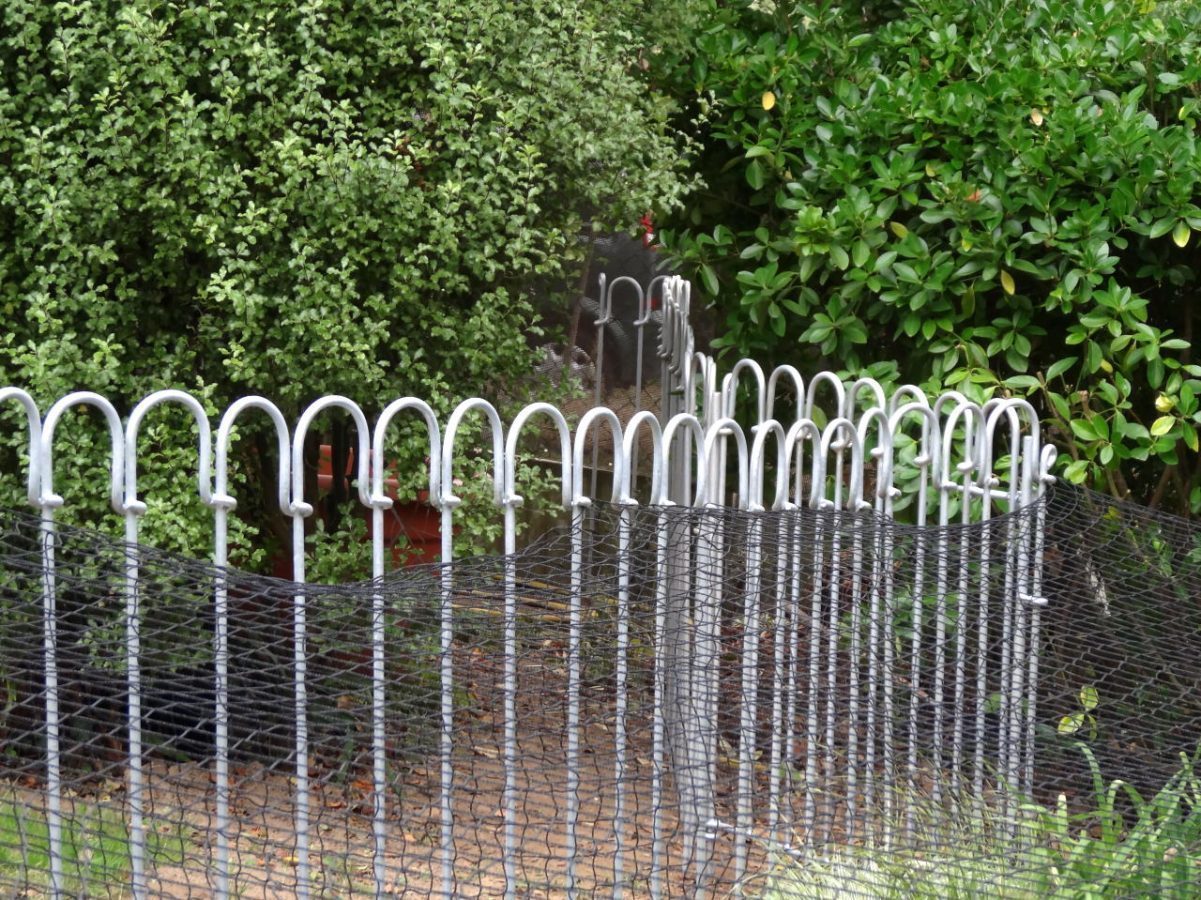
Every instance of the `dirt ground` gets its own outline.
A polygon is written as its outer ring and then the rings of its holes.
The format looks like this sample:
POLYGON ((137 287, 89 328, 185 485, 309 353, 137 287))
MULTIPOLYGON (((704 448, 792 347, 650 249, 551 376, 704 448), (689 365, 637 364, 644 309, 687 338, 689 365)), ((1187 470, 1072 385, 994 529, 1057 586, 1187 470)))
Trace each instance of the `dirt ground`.
MULTIPOLYGON (((531 899, 567 895, 565 672, 561 650, 552 646, 522 659, 518 693, 517 846, 517 895, 531 899)), ((473 702, 456 719, 454 766, 454 897, 492 897, 504 894, 503 697, 499 689, 499 660, 458 660, 473 702)), ((151 758, 147 766, 147 822, 151 832, 150 895, 163 898, 196 898, 212 896, 216 855, 215 778, 209 765, 151 758)), ((274 763, 231 766, 230 878, 233 897, 289 898, 297 895, 294 782, 290 759, 274 763)), ((310 844, 311 896, 332 898, 374 895, 369 756, 361 749, 355 766, 338 770, 311 766, 310 844)), ((579 799, 575 877, 579 897, 613 896, 616 849, 614 805, 618 789, 612 709, 603 691, 583 695, 579 741, 579 799)), ((440 770, 436 754, 427 754, 414 764, 394 767, 387 803, 386 897, 444 896, 441 880, 439 784, 440 770)), ((648 715, 633 705, 623 782, 625 791, 623 880, 628 897, 648 896, 654 816, 651 793, 653 767, 648 715)), ((127 809, 123 771, 117 769, 101 780, 78 785, 63 798, 68 833, 80 834, 101 808, 108 810, 108 838, 122 838, 127 809)), ((692 896, 676 794, 670 781, 665 784, 660 823, 665 852, 660 872, 664 897, 692 896)), ((89 897, 127 897, 128 864, 105 869, 83 859, 70 859, 66 870, 72 892, 89 897)), ((45 806, 41 785, 29 776, 22 782, 7 781, 7 805, 25 807, 36 820, 45 806)), ((730 893, 732 839, 720 833, 713 842, 713 881, 718 897, 730 893)), ((0 892, 7 880, 20 896, 44 896, 47 878, 34 859, 20 881, 0 863, 0 892)))

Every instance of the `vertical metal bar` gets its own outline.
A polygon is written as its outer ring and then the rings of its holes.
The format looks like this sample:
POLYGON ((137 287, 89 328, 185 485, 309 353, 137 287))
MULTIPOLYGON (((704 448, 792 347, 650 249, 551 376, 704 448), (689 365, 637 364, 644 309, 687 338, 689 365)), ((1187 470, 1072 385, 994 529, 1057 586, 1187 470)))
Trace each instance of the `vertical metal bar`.
MULTIPOLYGON (((386 825, 387 803, 386 708, 386 608, 382 585, 385 574, 384 533, 384 507, 377 503, 372 506, 372 567, 373 581, 371 638, 372 648, 372 788, 373 876, 376 896, 384 896, 386 881, 386 825)), ((383 466, 382 457, 378 455, 372 461, 375 466, 383 466)))
POLYGON ((849 575, 851 582, 850 615, 850 638, 848 676, 847 772, 846 819, 845 832, 848 842, 856 837, 858 817, 858 772, 859 756, 858 747, 860 674, 862 631, 862 583, 863 539, 860 524, 847 516, 852 532, 851 566, 849 575))
MULTIPOLYGON (((440 684, 441 695, 440 776, 440 803, 441 825, 440 842, 442 895, 447 898, 455 897, 454 860, 453 761, 454 694, 453 651, 453 504, 443 499, 441 505, 441 570, 442 588, 440 610, 440 684)), ((449 438, 443 452, 453 454, 453 444, 449 438)), ((444 482, 442 491, 447 491, 450 487, 444 482)))
POLYGON ((566 868, 566 896, 571 900, 577 896, 576 867, 580 780, 579 765, 580 694, 581 671, 580 666, 582 580, 584 512, 585 506, 575 501, 572 508, 571 588, 570 599, 568 651, 568 696, 566 766, 567 771, 565 856, 566 868))
POLYGON ((139 583, 140 577, 138 558, 138 510, 127 508, 125 515, 124 579, 127 688, 129 844, 131 889, 135 900, 144 900, 147 894, 146 873, 146 837, 144 815, 144 788, 141 697, 139 583))
POLYGON ((665 510, 661 507, 657 514, 655 583, 654 669, 652 724, 652 783, 651 787, 652 831, 650 894, 653 900, 663 897, 663 878, 665 841, 663 816, 664 796, 663 786, 665 762, 664 758, 666 681, 666 612, 668 576, 668 528, 665 510))
POLYGON ((931 793, 934 804, 940 804, 942 797, 942 767, 944 730, 943 713, 948 614, 949 538, 949 493, 956 486, 944 477, 950 463, 948 457, 943 463, 944 474, 940 476, 939 523, 937 547, 937 568, 935 592, 935 636, 932 704, 933 710, 932 762, 935 772, 931 793))
POLYGON ((626 753, 628 700, 627 695, 629 639, 630 537, 632 508, 624 504, 619 513, 618 530, 617 655, 615 677, 615 769, 613 897, 619 900, 624 891, 624 859, 626 836, 626 810, 625 806, 627 783, 626 753))
POLYGON ((742 643, 738 786, 734 875, 735 882, 740 882, 746 872, 747 858, 747 837, 753 824, 754 774, 757 714, 759 630, 762 570, 762 540, 763 518, 761 513, 753 513, 748 524, 743 633, 742 643))
POLYGON ((217 850, 214 877, 214 897, 218 900, 225 900, 229 894, 230 842, 229 725, 229 615, 227 579, 228 553, 228 522, 229 506, 223 503, 214 506, 214 557, 215 569, 214 614, 215 774, 217 850))
MULTIPOLYGON (((928 530, 927 525, 928 510, 927 471, 923 471, 920 480, 913 553, 914 563, 911 587, 911 625, 912 631, 909 666, 909 689, 907 751, 907 774, 906 813, 904 831, 907 840, 915 834, 915 801, 917 796, 918 740, 919 706, 922 690, 922 645, 925 598, 925 579, 928 530)), ((936 483, 939 477, 936 466, 931 473, 936 483)))
MULTIPOLYGON (((834 787, 836 775, 836 730, 838 695, 838 668, 839 594, 842 576, 841 569, 841 542, 842 516, 837 507, 833 507, 830 555, 829 599, 827 640, 826 675, 828 695, 826 701, 826 724, 825 775, 827 791, 834 787)), ((823 839, 828 841, 833 833, 834 819, 833 804, 829 804, 830 816, 825 825, 823 839)))
MULTIPOLYGON (((1013 607, 1011 671, 1011 680, 1009 684, 1008 721, 1001 726, 1008 730, 1009 757, 1005 772, 1006 794, 1020 794, 1021 788, 1019 779, 1022 761, 1022 701, 1024 696, 1025 668, 1028 664, 1025 645, 1027 622, 1024 597, 1026 593, 1025 577, 1022 568, 1026 561, 1020 545, 1025 536, 1019 536, 1014 592, 1007 600, 1013 607)), ((1013 811, 1011 802, 1006 804, 1007 815, 1013 811)))
POLYGON ((1015 604, 1017 593, 1016 576, 1018 536, 1016 512, 1019 487, 1015 480, 1010 486, 1010 514, 1007 518, 1005 527, 1000 678, 1000 701, 998 713, 998 770, 1002 775, 1000 787, 1002 799, 1002 817, 1005 822, 1010 820, 1016 785, 1010 778, 1014 750, 1009 739, 1012 706, 1016 701, 1011 692, 1013 684, 1014 654, 1014 634, 1017 612, 1015 604))
POLYGON ((801 557, 801 534, 802 510, 798 505, 789 515, 788 563, 789 567, 787 673, 785 689, 785 727, 783 764, 787 766, 786 788, 790 799, 788 821, 792 822, 795 815, 795 803, 792 799, 796 776, 795 759, 799 712, 798 687, 800 678, 799 669, 801 662, 799 634, 800 630, 802 574, 801 557))
MULTIPOLYGON (((1019 532, 1015 544, 1015 568, 1013 604, 1013 646, 1009 706, 1009 722, 1002 727, 1007 727, 1010 754, 1005 774, 1008 794, 1020 795, 1023 789, 1022 780, 1024 765, 1024 705, 1028 705, 1026 676, 1031 667, 1026 645, 1027 627, 1027 603, 1032 597, 1029 579, 1032 573, 1030 565, 1030 551, 1031 529, 1018 522, 1019 532)), ((1026 509, 1032 498, 1034 473, 1038 465, 1032 458, 1032 441, 1027 437, 1024 448, 1021 484, 1019 490, 1021 508, 1026 509)), ((1032 604, 1029 613, 1031 621, 1037 617, 1038 608, 1032 604)), ((1006 818, 1012 813, 1012 804, 1006 802, 1006 818)), ((1016 822, 1009 819, 1011 830, 1015 828, 1016 822)))
POLYGON ((52 895, 56 898, 62 897, 66 889, 64 871, 61 797, 62 793, 61 776, 59 690, 57 654, 57 620, 55 551, 57 538, 53 507, 44 504, 41 508, 41 543, 43 571, 43 657, 46 698, 45 711, 47 751, 47 824, 52 895))
POLYGON ((884 579, 883 596, 882 646, 883 654, 883 721, 882 736, 884 783, 884 820, 887 824, 883 842, 886 849, 891 847, 895 837, 894 816, 897 788, 897 775, 895 737, 896 720, 894 685, 897 675, 896 650, 894 643, 896 636, 895 574, 893 560, 895 542, 891 510, 887 510, 888 521, 884 525, 884 535, 880 547, 880 564, 884 579))
POLYGON ((505 900, 514 900, 517 895, 517 784, 516 773, 518 757, 517 740, 517 652, 516 629, 517 621, 516 534, 517 530, 516 505, 507 497, 504 508, 505 584, 504 628, 504 794, 503 805, 505 818, 503 867, 505 875, 505 900))
POLYGON ((823 611, 823 596, 825 588, 823 577, 826 567, 824 556, 825 539, 822 514, 820 510, 815 517, 812 553, 812 587, 810 603, 809 640, 808 656, 809 666, 807 683, 808 699, 806 722, 806 751, 805 774, 806 805, 805 816, 805 839, 807 844, 813 845, 817 822, 816 811, 819 795, 817 789, 817 764, 820 742, 819 734, 820 686, 820 663, 823 611))
POLYGON ((977 633, 977 667, 975 704, 976 708, 972 783, 973 797, 979 799, 983 797, 986 732, 985 711, 988 704, 988 664, 989 618, 990 558, 992 550, 991 529, 991 502, 989 483, 991 472, 981 472, 985 493, 980 545, 978 559, 980 584, 977 599, 978 616, 977 633))
POLYGON ((698 642, 697 668, 701 719, 698 731, 700 741, 698 762, 701 779, 698 785, 699 817, 697 838, 698 882, 697 900, 703 900, 709 893, 713 874, 711 822, 716 815, 716 791, 719 748, 718 718, 720 694, 721 623, 723 601, 726 536, 726 524, 724 515, 714 514, 713 519, 713 551, 710 556, 711 575, 709 589, 697 591, 701 612, 697 630, 698 642))
POLYGON ((297 896, 303 900, 309 896, 310 886, 309 833, 309 809, 310 793, 308 753, 307 692, 307 635, 305 582, 304 515, 296 514, 292 516, 293 568, 294 592, 293 606, 294 691, 295 759, 296 792, 295 797, 296 859, 297 896))
MULTIPOLYGON (((876 750, 879 720, 879 696, 881 692, 881 654, 880 643, 882 629, 881 614, 883 572, 887 565, 884 555, 884 544, 888 531, 884 521, 883 496, 877 490, 875 502, 876 519, 873 524, 872 557, 870 569, 870 594, 867 649, 868 663, 868 681, 864 755, 864 811, 865 837, 871 837, 879 820, 876 804, 876 750)), ((887 810, 883 822, 887 827, 888 817, 887 810)), ((885 803, 890 799, 886 792, 885 803)))
POLYGON ((1040 661, 1040 630, 1041 610, 1048 600, 1042 596, 1042 586, 1046 520, 1046 505, 1043 501, 1044 485, 1054 480, 1048 473, 1057 455, 1053 448, 1040 446, 1033 434, 1026 437, 1025 462, 1027 466, 1025 478, 1027 503, 1038 502, 1032 527, 1030 569, 1030 601, 1031 605, 1030 626, 1029 670, 1026 691, 1026 753, 1024 759, 1022 789, 1026 796, 1032 796, 1034 784, 1034 766, 1039 665, 1040 661))
MULTIPOLYGON (((966 666, 969 612, 969 571, 972 555, 969 529, 964 528, 959 530, 959 569, 956 593, 958 605, 955 630, 955 677, 953 699, 953 725, 952 744, 951 789, 955 800, 959 800, 962 784, 964 745, 966 682, 966 666)), ((961 489, 961 524, 967 525, 971 522, 972 480, 971 469, 964 468, 961 489)), ((969 467, 971 461, 966 461, 961 465, 969 467)))
POLYGON ((785 670, 789 660, 786 654, 787 628, 790 617, 787 613, 789 552, 791 536, 786 512, 776 510, 776 575, 773 631, 772 703, 768 809, 769 813, 769 833, 772 844, 778 843, 781 817, 781 781, 783 774, 785 741, 791 742, 791 719, 786 720, 785 706, 787 681, 785 670))
POLYGON ((695 542, 695 567, 684 572, 693 576, 692 588, 683 595, 691 599, 691 610, 684 609, 681 630, 685 632, 681 706, 683 721, 686 796, 681 796, 686 856, 686 863, 693 871, 692 895, 699 900, 707 895, 710 875, 708 833, 713 815, 717 731, 715 723, 720 654, 719 633, 720 622, 723 532, 720 514, 715 509, 698 512, 695 542))

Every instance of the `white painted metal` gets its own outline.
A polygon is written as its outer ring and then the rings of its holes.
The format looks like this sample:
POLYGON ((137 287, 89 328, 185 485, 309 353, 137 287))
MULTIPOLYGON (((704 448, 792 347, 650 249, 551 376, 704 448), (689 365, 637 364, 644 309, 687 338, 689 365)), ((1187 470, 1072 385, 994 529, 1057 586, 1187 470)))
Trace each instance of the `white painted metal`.
MULTIPOLYGON (((134 544, 147 508, 137 491, 139 429, 145 415, 161 404, 181 405, 197 424, 197 494, 214 512, 214 560, 220 568, 228 563, 231 441, 236 420, 251 409, 270 417, 279 449, 278 506, 292 520, 294 581, 305 585, 304 521, 315 509, 304 497, 302 455, 306 437, 322 414, 348 415, 355 426, 357 502, 373 516, 372 578, 384 576, 385 446, 400 414, 416 413, 429 441, 428 495, 441 514, 443 563, 455 559, 455 454, 465 418, 482 419, 491 450, 493 493, 510 558, 517 550, 519 439, 536 416, 551 422, 558 437, 563 508, 574 521, 567 698, 564 844, 568 896, 574 895, 580 780, 580 602, 586 510, 597 499, 619 506, 614 863, 619 897, 628 869, 629 517, 639 506, 791 511, 798 517, 832 509, 889 517, 906 491, 919 531, 934 514, 940 526, 989 520, 995 511, 1032 503, 1049 480, 1054 451, 1042 444, 1036 413, 1022 400, 997 399, 980 406, 955 391, 932 399, 910 385, 889 392, 869 378, 847 384, 827 371, 806 378, 789 365, 767 372, 752 360, 739 360, 719 382, 717 362, 697 350, 688 322, 689 286, 679 278, 663 279, 659 354, 664 375, 660 410, 642 409, 641 332, 650 319, 649 292, 638 285, 639 370, 634 415, 626 422, 599 404, 573 428, 562 411, 547 403, 533 403, 506 425, 490 402, 470 398, 453 410, 444 427, 428 403, 409 396, 385 405, 376 421, 348 397, 324 397, 306 408, 291 431, 279 409, 264 397, 241 398, 222 414, 215 433, 200 401, 179 390, 160 391, 138 403, 125 423, 109 400, 88 391, 63 397, 42 416, 28 393, 16 388, 0 389, 0 403, 12 400, 24 410, 28 427, 27 497, 42 518, 47 807, 51 891, 64 894, 55 560, 54 438, 66 411, 90 405, 105 417, 111 443, 110 501, 134 544), (612 495, 597 498, 596 438, 603 429, 613 438, 612 495), (917 449, 909 460, 901 458, 902 436, 917 449)), ((889 543, 843 545, 838 528, 802 547, 786 523, 770 535, 754 515, 737 545, 745 546, 736 802, 736 875, 747 869, 746 836, 765 821, 774 839, 795 828, 810 845, 830 837, 833 811, 815 788, 821 776, 847 785, 841 811, 847 835, 865 828, 879 802, 891 818, 896 787, 916 788, 920 751, 918 690, 929 690, 933 707, 932 759, 949 767, 952 791, 983 788, 984 773, 995 763, 1011 795, 1031 786, 1042 554, 1040 531, 993 533, 951 560, 945 530, 916 537, 911 646, 898 645, 894 624, 899 598, 886 564, 894 550, 889 543), (988 566, 993 541, 1009 541, 1001 609, 985 590, 966 597, 968 566, 988 566), (984 759, 984 696, 992 684, 1003 684, 997 760, 984 759), (803 735, 805 747, 803 814, 795 814, 793 776, 781 773, 803 735), (759 809, 755 772, 761 758, 771 763, 767 803, 759 809), (770 683, 762 680, 759 641, 768 634, 773 642, 770 683), (989 670, 988 645, 997 627, 1004 647, 998 673, 989 670), (895 698, 896 667, 904 665, 911 681, 908 704, 895 698), (770 696, 770 739, 760 746, 761 696, 770 696), (934 591, 933 623, 922 620, 926 591, 934 591), (769 537, 783 555, 768 562, 761 549, 769 537), (920 652, 933 629, 933 662, 920 652), (809 590, 801 590, 800 568, 812 572, 809 590)), ((669 847, 662 811, 671 788, 679 792, 686 860, 700 897, 711 879, 718 766, 718 656, 732 536, 715 515, 690 534, 674 532, 664 516, 656 533, 650 895, 665 897, 669 847)), ((144 774, 142 762, 138 560, 131 554, 125 568, 130 886, 136 898, 147 894, 144 774)), ((441 603, 440 876, 443 895, 456 896, 454 795, 456 790, 453 568, 443 570, 441 603)), ((214 597, 216 846, 212 864, 216 897, 231 895, 228 597, 220 579, 214 597)), ((507 567, 505 581, 503 861, 507 896, 517 896, 517 630, 515 569, 507 567)), ((297 589, 293 609, 296 895, 308 894, 311 787, 308 773, 305 592, 297 589)), ((386 891, 385 598, 377 593, 372 610, 373 878, 377 895, 386 891)), ((602 292, 599 344, 618 278, 602 292)))

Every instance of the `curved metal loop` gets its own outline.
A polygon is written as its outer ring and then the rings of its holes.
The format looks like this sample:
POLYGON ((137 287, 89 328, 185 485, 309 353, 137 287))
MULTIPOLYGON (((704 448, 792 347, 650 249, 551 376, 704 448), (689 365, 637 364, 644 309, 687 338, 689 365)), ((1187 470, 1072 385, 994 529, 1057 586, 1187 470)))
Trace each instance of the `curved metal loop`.
POLYGON ((38 463, 41 479, 41 490, 36 505, 45 510, 58 508, 64 503, 63 498, 53 492, 53 439, 59 420, 68 409, 82 405, 91 406, 102 413, 109 428, 112 454, 110 465, 110 504, 114 511, 123 515, 126 511, 123 505, 124 434, 120 418, 114 406, 104 396, 88 391, 77 391, 62 397, 51 406, 42 424, 37 451, 39 458, 38 463))
POLYGON ((690 343, 689 354, 689 365, 686 372, 684 389, 685 395, 691 399, 694 410, 703 410, 708 400, 709 396, 718 391, 717 364, 705 354, 691 349, 690 343), (702 402, 697 404, 695 394, 698 385, 702 395, 702 402))
MULTIPOLYGON (((820 455, 825 459, 832 449, 837 452, 849 445, 853 453, 850 468, 849 509, 856 511, 872 506, 863 500, 863 448, 854 422, 846 417, 839 417, 832 420, 823 431, 820 446, 820 455)), ((821 506, 833 507, 833 501, 823 500, 821 506)))
POLYGON ((646 294, 638 280, 630 276, 618 276, 609 283, 606 290, 602 287, 605 297, 601 309, 603 318, 596 321, 595 325, 600 326, 613 320, 612 307, 612 300, 615 289, 620 285, 630 285, 636 293, 640 313, 646 302, 646 294))
POLYGON ((876 443, 870 452, 877 463, 875 498, 882 503, 888 500, 894 462, 893 456, 894 450, 893 438, 888 415, 884 407, 878 406, 865 411, 858 420, 857 436, 865 455, 868 444, 868 433, 873 423, 876 423, 876 443))
POLYGON ((891 417, 902 405, 910 403, 920 403, 930 407, 929 398, 924 390, 917 385, 903 384, 898 387, 888 399, 888 412, 891 417))
POLYGON ((316 417, 328 409, 339 409, 350 415, 355 424, 358 441, 356 466, 357 472, 356 487, 360 502, 365 507, 371 507, 369 459, 370 453, 370 429, 362 409, 353 401, 339 395, 330 395, 313 402, 302 414, 294 430, 292 449, 292 489, 289 516, 307 517, 313 513, 313 506, 304 500, 303 469, 303 450, 306 435, 316 417))
POLYGON ((137 484, 137 440, 142 421, 147 413, 154 407, 168 403, 179 403, 191 414, 198 427, 199 453, 197 480, 200 499, 206 506, 213 507, 212 472, 212 439, 211 424, 203 407, 194 397, 180 390, 169 389, 155 392, 142 399, 133 409, 126 424, 124 448, 125 457, 124 508, 127 513, 140 516, 146 512, 146 504, 138 499, 137 484))
POLYGON ((215 486, 212 502, 212 507, 233 510, 236 506, 236 501, 228 492, 228 456, 232 433, 237 417, 245 410, 253 409, 265 412, 271 420, 275 428, 278 450, 278 467, 277 500, 280 511, 285 515, 291 515, 289 488, 290 484, 291 442, 289 427, 282 413, 274 403, 260 396, 251 396, 238 399, 227 408, 220 421, 216 435, 215 476, 215 486))
POLYGON ((1040 484, 1051 484, 1057 482, 1057 476, 1051 474, 1051 470, 1056 464, 1059 454, 1058 450, 1051 444, 1042 445, 1039 458, 1039 470, 1038 474, 1040 484))
POLYGON ((543 402, 536 402, 525 407, 516 415, 510 425, 507 435, 504 458, 504 483, 501 503, 505 506, 520 506, 525 498, 516 493, 517 443, 521 432, 530 419, 536 415, 545 415, 550 418, 559 435, 561 460, 561 486, 562 504, 565 508, 570 505, 572 480, 570 430, 563 414, 553 405, 543 402))
MULTIPOLYGON (((696 458, 696 478, 693 505, 699 506, 704 505, 707 488, 705 442, 706 434, 699 420, 695 415, 688 413, 679 413, 671 418, 663 429, 662 436, 662 463, 664 471, 669 471, 670 457, 677 433, 683 428, 693 435, 696 458)), ((656 505, 674 505, 669 496, 669 479, 663 478, 660 487, 660 492, 652 502, 656 505)))
MULTIPOLYGON (((748 449, 745 432, 733 418, 723 417, 714 422, 708 429, 705 437, 704 456, 706 460, 712 459, 717 441, 733 435, 738 451, 738 469, 739 473, 738 488, 739 508, 747 509, 749 488, 748 449)), ((722 498, 710 496, 705 502, 707 506, 720 505, 722 498)))
POLYGON ((585 438, 596 422, 602 421, 608 424, 613 438, 613 464, 611 498, 612 502, 618 502, 620 494, 620 486, 625 477, 626 461, 623 456, 622 428, 619 418, 607 407, 597 407, 584 414, 576 428, 572 461, 572 488, 570 500, 570 507, 585 507, 591 504, 593 498, 589 498, 584 494, 583 481, 585 438))
POLYGON ((996 431, 1001 419, 1005 419, 1009 427, 1010 467, 1010 490, 1012 497, 1018 488, 1020 474, 1022 438, 1020 417, 1016 408, 1010 405, 1007 398, 993 398, 984 405, 982 412, 984 417, 983 434, 978 455, 980 469, 979 473, 981 484, 990 489, 1000 484, 1000 477, 994 472, 996 431))
POLYGON ((28 444, 29 454, 26 488, 26 497, 29 504, 35 507, 39 506, 39 494, 41 483, 40 455, 38 451, 42 426, 42 421, 40 411, 29 393, 19 388, 13 387, 0 388, 0 404, 14 399, 25 411, 28 426, 29 440, 28 444))
POLYGON ((649 428, 652 442, 651 457, 652 457, 650 495, 651 503, 658 497, 662 480, 663 468, 663 431, 656 414, 651 411, 645 410, 637 413, 626 423, 622 443, 622 454, 625 461, 617 503, 624 505, 639 505, 632 495, 633 464, 637 451, 638 431, 644 425, 649 428))
POLYGON ((951 480, 952 445, 955 429, 960 419, 964 419, 964 432, 962 444, 963 454, 955 468, 960 474, 969 475, 979 471, 980 461, 981 430, 983 425, 983 412, 981 407, 972 401, 965 400, 956 404, 947 417, 942 433, 941 466, 938 482, 943 489, 956 486, 951 480))
POLYGON ((788 477, 789 458, 787 444, 787 435, 781 423, 774 419, 763 422, 756 427, 750 453, 750 462, 749 492, 746 508, 754 512, 764 511, 763 496, 765 473, 765 459, 763 458, 768 437, 774 435, 777 440, 776 479, 776 488, 771 507, 773 511, 788 508, 788 477))
MULTIPOLYGON (((793 458, 798 458, 798 473, 803 472, 803 442, 807 436, 812 445, 811 460, 811 478, 809 504, 810 508, 820 507, 824 491, 825 473, 825 458, 821 451, 822 432, 810 418, 800 418, 788 430, 785 442, 786 451, 790 465, 793 458)), ((795 502, 800 506, 801 499, 798 494, 795 502)))
POLYGON ((493 475, 494 501, 498 506, 503 505, 504 483, 504 429, 498 413, 492 404, 482 398, 472 398, 462 401, 452 412, 444 434, 440 491, 438 502, 440 508, 453 508, 461 503, 461 498, 453 494, 453 466, 455 441, 464 417, 469 413, 476 410, 482 412, 489 426, 493 444, 493 475))
POLYGON ((667 284, 665 291, 665 300, 668 296, 668 290, 675 309, 674 335, 671 346, 673 370, 678 371, 682 355, 686 357, 692 353, 692 333, 688 323, 690 300, 690 284, 679 276, 675 276, 667 284))
POLYGON ((677 298, 681 315, 684 323, 688 327, 688 331, 691 332, 691 328, 688 324, 691 310, 691 282, 681 276, 676 276, 678 288, 677 291, 677 298))
POLYGON ((676 345, 677 331, 678 306, 675 295, 675 280, 679 276, 670 276, 663 283, 662 321, 660 331, 658 353, 659 358, 670 363, 676 345))
POLYGON ((646 288, 644 295, 644 306, 640 311, 639 318, 632 323, 636 326, 646 325, 652 320, 654 311, 653 304, 654 291, 657 285, 664 283, 672 276, 668 275, 658 275, 651 279, 646 288))
POLYGON ((752 431, 767 420, 766 409, 767 397, 766 378, 763 368, 755 361, 748 358, 742 358, 737 361, 722 382, 722 409, 718 415, 734 419, 736 399, 740 376, 745 370, 752 373, 757 391, 755 398, 755 414, 757 418, 751 429, 752 431))
POLYGON ((900 406, 892 412, 889 418, 889 428, 894 451, 893 467, 890 467, 888 489, 892 498, 899 496, 900 492, 890 480, 895 477, 895 455, 896 437, 903 422, 908 418, 915 415, 922 421, 921 448, 914 461, 918 467, 928 471, 927 478, 931 478, 937 485, 940 477, 940 463, 941 421, 924 397, 922 401, 916 401, 900 406))
POLYGON ((385 451, 386 433, 394 418, 403 411, 415 410, 425 422, 429 444, 428 469, 428 496, 435 501, 439 494, 440 484, 441 434, 436 415, 431 407, 424 401, 414 397, 404 397, 393 401, 383 410, 376 423, 372 436, 371 492, 370 505, 374 508, 386 510, 393 506, 393 499, 384 494, 384 477, 386 468, 385 451))
POLYGON ((594 327, 598 328, 611 321, 611 311, 608 306, 610 297, 609 291, 607 289, 607 275, 603 272, 598 275, 598 314, 593 323, 594 327))
POLYGON ((866 410, 878 409, 887 410, 887 397, 882 385, 875 379, 868 377, 862 377, 853 382, 847 390, 843 415, 852 419, 856 418, 859 395, 866 390, 871 394, 872 403, 866 410))
POLYGON ((1024 453, 1022 419, 1026 419, 1029 429, 1026 435, 1036 447, 1041 447, 1040 438, 1041 429, 1038 414, 1030 403, 1022 398, 992 398, 983 407, 984 422, 982 443, 979 455, 982 479, 987 478, 989 487, 1000 484, 1000 479, 993 473, 995 436, 995 430, 1003 415, 1009 424, 1010 487, 1009 492, 1012 501, 1019 497, 1022 463, 1024 453))
POLYGON ((766 390, 766 403, 764 409, 764 420, 775 419, 775 402, 780 380, 785 378, 791 380, 797 405, 797 413, 799 419, 805 396, 805 387, 804 378, 794 366, 786 364, 775 367, 767 381, 766 390))
POLYGON ((1000 398, 992 398, 983 405, 983 413, 987 419, 995 409, 1002 407, 1011 410, 1018 415, 1019 421, 1024 418, 1028 427, 1028 433, 1041 447, 1041 421, 1038 413, 1030 402, 1023 398, 1011 397, 1002 397, 1000 398))
POLYGON ((836 396, 836 406, 833 418, 841 416, 846 404, 846 387, 840 378, 832 372, 822 371, 813 376, 810 381, 808 394, 804 398, 802 417, 813 420, 813 413, 814 403, 818 394, 818 389, 824 384, 828 384, 836 396))
POLYGON ((940 418, 944 415, 944 411, 946 407, 952 404, 962 404, 975 403, 964 394, 957 390, 949 390, 939 395, 935 400, 933 406, 934 411, 940 418))

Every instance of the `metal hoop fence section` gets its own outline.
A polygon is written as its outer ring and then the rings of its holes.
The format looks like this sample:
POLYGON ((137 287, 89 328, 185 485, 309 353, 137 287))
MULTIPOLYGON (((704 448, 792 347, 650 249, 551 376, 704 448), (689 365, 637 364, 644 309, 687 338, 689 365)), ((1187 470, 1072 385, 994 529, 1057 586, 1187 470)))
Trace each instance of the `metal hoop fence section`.
POLYGON ((1046 488, 1050 465, 1032 408, 1016 399, 977 405, 957 393, 931 399, 908 387, 889 396, 880 384, 739 362, 722 381, 688 329, 689 285, 662 279, 657 310, 639 288, 638 360, 649 322, 658 324, 662 385, 656 410, 638 380, 632 416, 596 406, 580 417, 538 402, 506 420, 489 401, 466 399, 443 422, 428 402, 406 396, 372 409, 341 396, 317 399, 292 424, 267 397, 241 398, 211 422, 199 400, 174 389, 147 396, 124 420, 106 397, 77 392, 41 411, 22 389, 0 391, 25 414, 25 471, 14 473, 36 513, 5 512, 0 561, 0 596, 14 624, 0 646, 11 702, 1 724, 14 742, 0 817, 17 823, 20 864, 10 868, 0 846, 0 883, 57 896, 126 889, 136 896, 358 895, 521 896, 536 888, 572 897, 718 895, 764 871, 771 847, 820 849, 842 842, 900 846, 917 838, 925 795, 941 806, 984 796, 1008 823, 1035 789, 1046 488), (151 458, 138 443, 143 418, 164 403, 184 408, 196 428, 194 499, 213 511, 212 560, 185 560, 138 543, 151 509, 137 479, 151 458), (347 418, 353 435, 352 498, 370 521, 371 569, 350 585, 310 583, 305 525, 319 502, 305 476, 307 436, 331 413, 347 418), (237 426, 253 414, 267 426, 279 513, 290 521, 290 580, 252 576, 230 567, 230 519, 238 514, 230 457, 237 426), (54 441, 69 410, 98 410, 109 435, 107 497, 126 525, 121 540, 58 524, 54 441), (391 433, 416 427, 429 447, 420 477, 441 529, 440 561, 390 570, 384 516, 396 504, 384 455, 391 433), (456 467, 464 454, 487 461, 503 554, 457 558, 456 467), (532 541, 520 537, 518 473, 537 423, 551 427, 560 524, 532 541))

